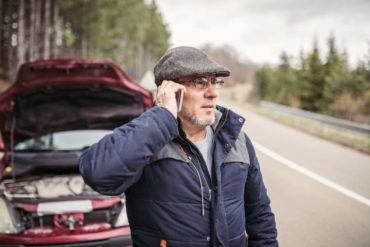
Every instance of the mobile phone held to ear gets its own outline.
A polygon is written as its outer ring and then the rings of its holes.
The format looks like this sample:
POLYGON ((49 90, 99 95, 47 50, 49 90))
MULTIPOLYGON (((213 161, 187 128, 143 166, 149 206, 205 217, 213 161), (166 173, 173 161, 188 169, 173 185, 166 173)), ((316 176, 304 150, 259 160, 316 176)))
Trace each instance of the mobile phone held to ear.
POLYGON ((178 90, 175 94, 177 105, 177 111, 180 112, 182 108, 183 99, 184 91, 182 90, 178 90))

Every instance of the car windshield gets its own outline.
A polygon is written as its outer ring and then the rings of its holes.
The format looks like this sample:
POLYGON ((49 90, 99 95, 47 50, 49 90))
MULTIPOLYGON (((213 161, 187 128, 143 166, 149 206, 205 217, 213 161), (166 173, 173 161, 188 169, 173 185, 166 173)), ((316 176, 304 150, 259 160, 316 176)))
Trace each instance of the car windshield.
POLYGON ((67 131, 57 132, 50 134, 45 135, 37 138, 34 138, 18 143, 14 148, 15 151, 30 151, 34 150, 41 151, 62 151, 77 150, 81 150, 97 142, 104 136, 112 132, 113 131, 107 130, 74 130, 72 131, 67 131))

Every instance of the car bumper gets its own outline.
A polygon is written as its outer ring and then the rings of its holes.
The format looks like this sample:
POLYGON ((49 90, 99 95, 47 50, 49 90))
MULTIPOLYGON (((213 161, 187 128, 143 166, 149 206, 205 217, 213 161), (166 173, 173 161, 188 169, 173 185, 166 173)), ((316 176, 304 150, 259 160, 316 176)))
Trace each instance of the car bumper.
POLYGON ((47 236, 31 237, 23 235, 0 234, 0 247, 9 246, 9 247, 18 246, 49 246, 78 247, 103 246, 101 247, 130 246, 131 244, 131 236, 129 227, 127 226, 99 232, 95 232, 79 234, 74 234, 54 236, 47 236))
POLYGON ((63 246, 64 247, 97 247, 95 246, 104 247, 127 247, 132 246, 132 242, 131 237, 127 236, 129 237, 120 237, 108 239, 106 240, 89 242, 77 243, 66 244, 50 245, 51 244, 43 245, 34 245, 14 244, 9 244, 3 245, 5 244, 0 244, 0 247, 22 247, 31 246, 33 247, 38 246, 59 247, 63 246))

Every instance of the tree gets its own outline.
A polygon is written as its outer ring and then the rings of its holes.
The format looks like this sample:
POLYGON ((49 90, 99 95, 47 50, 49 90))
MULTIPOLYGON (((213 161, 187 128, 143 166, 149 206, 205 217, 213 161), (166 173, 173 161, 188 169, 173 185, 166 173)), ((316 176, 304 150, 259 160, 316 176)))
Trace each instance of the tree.
POLYGON ((270 86, 273 80, 274 74, 273 76, 273 71, 270 67, 269 65, 264 65, 258 69, 256 73, 255 79, 256 81, 257 89, 256 91, 260 93, 260 98, 267 100, 272 100, 272 98, 270 94, 270 86))
POLYGON ((298 94, 296 93, 300 92, 297 90, 298 86, 297 71, 293 68, 292 68, 289 56, 284 52, 280 55, 280 63, 277 69, 276 74, 276 87, 272 90, 271 94, 276 96, 276 102, 290 106, 299 107, 300 104, 298 94))
POLYGON ((324 86, 324 69, 323 65, 321 61, 320 54, 317 42, 315 39, 313 46, 313 49, 308 56, 307 61, 307 65, 305 61, 305 66, 307 66, 307 70, 305 70, 306 75, 304 75, 305 80, 302 83, 302 91, 300 95, 300 99, 301 103, 303 109, 316 112, 320 110, 320 102, 322 98, 322 93, 324 86))
POLYGON ((53 0, 0 0, 1 31, 0 36, 0 76, 7 80, 13 81, 18 66, 25 61, 31 61, 41 59, 47 59, 55 57, 97 57, 108 58, 123 66, 128 74, 135 79, 140 78, 148 69, 152 69, 155 63, 168 47, 170 35, 154 1, 150 4, 146 4, 143 0, 65 0, 61 1, 53 0))
POLYGON ((321 101, 321 112, 325 113, 330 112, 330 106, 333 104, 337 97, 339 97, 343 91, 351 91, 351 75, 349 67, 346 60, 346 56, 339 53, 335 43, 335 39, 333 35, 328 38, 328 53, 327 60, 325 66, 325 84, 323 90, 323 97, 321 101))

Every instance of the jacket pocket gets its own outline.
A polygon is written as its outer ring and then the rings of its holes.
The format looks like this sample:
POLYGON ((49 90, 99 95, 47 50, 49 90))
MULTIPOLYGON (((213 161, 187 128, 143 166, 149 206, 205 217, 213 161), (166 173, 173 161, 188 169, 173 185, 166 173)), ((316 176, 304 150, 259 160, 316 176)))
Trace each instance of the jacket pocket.
POLYGON ((222 188, 224 199, 224 201, 239 200, 243 199, 244 193, 245 184, 247 180, 248 174, 248 165, 245 163, 236 162, 232 163, 226 163, 222 164, 221 169, 221 180, 222 188))

